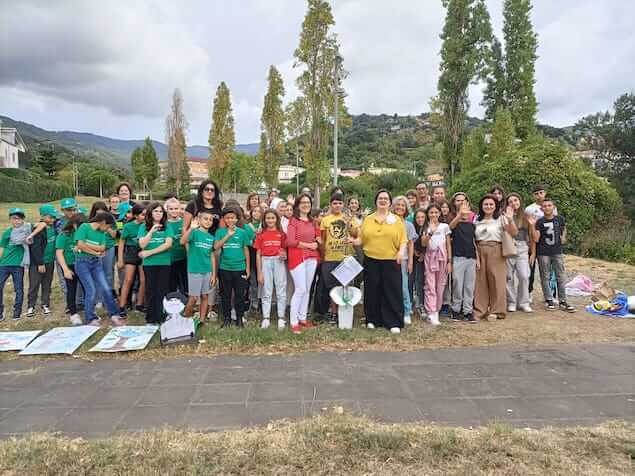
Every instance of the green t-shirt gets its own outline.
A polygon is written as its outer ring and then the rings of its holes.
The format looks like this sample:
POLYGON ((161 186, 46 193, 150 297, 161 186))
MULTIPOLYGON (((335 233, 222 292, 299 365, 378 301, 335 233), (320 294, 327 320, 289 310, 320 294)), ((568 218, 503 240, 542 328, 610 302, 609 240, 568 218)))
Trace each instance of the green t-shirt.
POLYGON ((187 255, 185 247, 181 245, 180 240, 182 236, 183 224, 183 219, 178 220, 173 222, 169 221, 167 223, 167 227, 172 231, 173 235, 173 243, 171 249, 171 261, 174 262, 180 261, 186 259, 187 255))
MULTIPOLYGON (((97 230, 92 227, 90 223, 83 223, 76 231, 74 235, 75 242, 82 241, 87 244, 94 246, 105 246, 106 241, 106 237, 104 232, 97 230)), ((78 252, 75 257, 95 257, 95 255, 84 252, 78 252)))
MULTIPOLYGON (((150 241, 144 250, 149 251, 154 249, 164 244, 168 238, 174 238, 172 232, 168 227, 164 227, 164 229, 154 232, 150 241)), ((156 266, 165 265, 169 266, 171 263, 171 252, 169 248, 167 250, 143 259, 143 266, 156 266)), ((144 223, 139 227, 138 236, 139 239, 143 238, 147 233, 145 223, 144 223)))
MULTIPOLYGON (((219 268, 228 271, 242 271, 246 270, 246 262, 244 250, 244 246, 249 246, 250 241, 248 232, 243 229, 236 227, 234 235, 224 243, 221 250, 219 268)), ((216 233, 216 241, 220 240, 227 235, 228 228, 221 228, 216 233)))
POLYGON ((55 230, 53 225, 51 225, 46 227, 46 235, 47 241, 43 256, 43 264, 53 263, 55 260, 55 245, 56 235, 55 230))
POLYGON ((11 244, 10 238, 13 228, 10 227, 4 231, 0 240, 0 248, 3 248, 2 258, 0 258, 0 266, 21 266, 24 255, 24 248, 22 244, 11 244))
POLYGON ((139 229, 142 223, 138 223, 134 220, 124 224, 121 234, 120 238, 124 241, 125 246, 133 246, 138 247, 138 237, 139 229))
POLYGON ((73 265, 75 261, 75 254, 73 249, 76 243, 74 236, 75 233, 69 234, 63 232, 57 235, 55 244, 56 250, 63 250, 63 254, 67 265, 73 265))
POLYGON ((212 272, 211 263, 211 253, 213 253, 214 236, 204 230, 198 229, 194 229, 191 233, 188 240, 187 267, 187 271, 190 273, 208 273, 212 272))
POLYGON ((255 240, 257 232, 257 229, 255 225, 251 223, 246 223, 244 227, 244 229, 247 233, 249 241, 248 247, 249 246, 253 246, 253 244, 255 240))
MULTIPOLYGON (((112 236, 108 233, 104 233, 106 240, 105 245, 107 250, 115 246, 117 242, 117 240, 111 237, 112 236)), ((113 230, 117 231, 117 226, 115 223, 112 227, 112 231, 113 230)))

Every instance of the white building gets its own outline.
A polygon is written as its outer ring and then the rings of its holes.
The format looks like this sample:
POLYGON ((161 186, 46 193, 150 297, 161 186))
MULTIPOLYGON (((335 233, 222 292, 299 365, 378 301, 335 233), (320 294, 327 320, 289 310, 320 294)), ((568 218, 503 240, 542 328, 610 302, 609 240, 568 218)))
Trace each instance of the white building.
POLYGON ((280 165, 278 173, 278 182, 282 184, 288 184, 292 182, 296 175, 300 174, 306 170, 301 167, 297 167, 297 169, 295 165, 288 165, 284 164, 280 165))
POLYGON ((19 168, 19 156, 18 152, 26 152, 26 146, 23 141, 18 132, 15 128, 0 127, 0 168, 19 168))

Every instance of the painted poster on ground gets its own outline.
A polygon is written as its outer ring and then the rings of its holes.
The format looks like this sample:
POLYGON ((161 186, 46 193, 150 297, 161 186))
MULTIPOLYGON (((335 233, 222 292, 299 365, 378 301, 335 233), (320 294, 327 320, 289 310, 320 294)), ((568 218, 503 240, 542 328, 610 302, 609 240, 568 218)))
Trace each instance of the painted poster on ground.
POLYGON ((99 327, 86 325, 85 326, 67 327, 60 327, 52 329, 29 344, 19 355, 61 354, 72 354, 84 342, 100 329, 99 327))
POLYGON ((145 326, 124 326, 113 328, 105 335, 97 345, 90 349, 90 352, 115 352, 141 350, 145 348, 153 336, 158 331, 158 326, 150 325, 145 326))
POLYGON ((5 351, 19 351, 24 349, 35 337, 41 333, 40 329, 35 331, 16 331, 0 332, 0 352, 5 351))

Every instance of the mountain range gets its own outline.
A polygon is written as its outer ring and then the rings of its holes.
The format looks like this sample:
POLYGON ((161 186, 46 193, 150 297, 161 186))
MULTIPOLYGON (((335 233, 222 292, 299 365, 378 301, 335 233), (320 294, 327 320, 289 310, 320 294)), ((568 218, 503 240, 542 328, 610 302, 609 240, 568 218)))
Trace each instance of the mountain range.
MULTIPOLYGON (((121 167, 128 168, 130 157, 135 148, 143 146, 144 140, 121 140, 84 132, 66 131, 52 131, 43 129, 34 125, 4 116, 0 116, 0 120, 3 127, 15 127, 28 147, 34 144, 49 141, 64 147, 80 155, 95 156, 102 161, 121 167)), ((187 156, 202 157, 208 157, 208 146, 194 145, 187 148, 187 156)), ((259 143, 250 143, 248 144, 237 144, 234 150, 251 155, 258 153, 259 143)), ((160 160, 167 160, 167 147, 164 143, 153 140, 153 145, 160 160)))

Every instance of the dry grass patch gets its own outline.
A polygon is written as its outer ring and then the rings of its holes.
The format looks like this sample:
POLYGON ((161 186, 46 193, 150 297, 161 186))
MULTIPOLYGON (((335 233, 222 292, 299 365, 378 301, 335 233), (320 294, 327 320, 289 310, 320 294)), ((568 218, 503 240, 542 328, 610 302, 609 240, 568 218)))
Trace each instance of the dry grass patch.
POLYGON ((13 439, 0 442, 0 475, 95 474, 246 474, 269 475, 305 474, 316 475, 338 474, 357 475, 443 475, 452 474, 489 475, 619 475, 632 474, 635 428, 633 424, 613 423, 591 428, 524 430, 498 425, 474 429, 463 429, 414 424, 387 425, 345 415, 329 415, 292 423, 282 422, 259 428, 213 434, 179 432, 170 430, 117 436, 100 440, 67 439, 51 435, 35 435, 22 439, 13 439))

